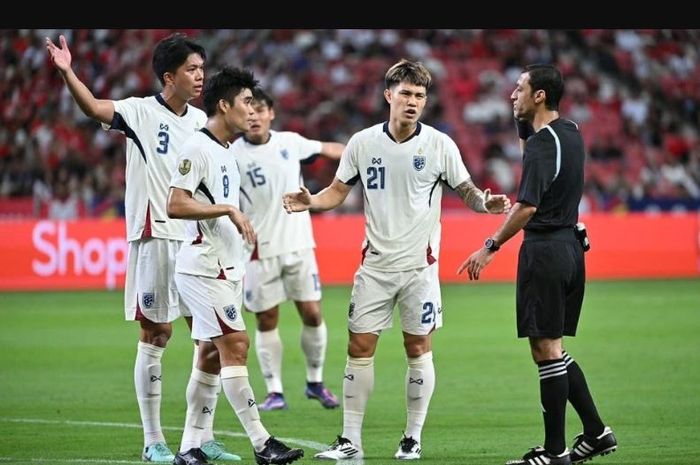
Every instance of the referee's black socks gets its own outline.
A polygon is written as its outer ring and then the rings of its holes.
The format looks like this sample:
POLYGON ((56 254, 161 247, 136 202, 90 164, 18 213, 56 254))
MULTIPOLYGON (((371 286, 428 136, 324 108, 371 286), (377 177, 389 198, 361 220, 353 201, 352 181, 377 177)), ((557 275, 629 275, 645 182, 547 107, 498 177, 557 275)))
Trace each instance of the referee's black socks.
POLYGON ((565 436, 565 420, 566 404, 569 391, 569 380, 564 359, 556 359, 537 362, 539 372, 541 400, 545 427, 545 438, 544 449, 551 454, 560 454, 566 449, 565 436))
POLYGON ((598 413, 590 392, 583 372, 575 360, 564 350, 563 357, 568 374, 569 392, 568 399, 578 414, 583 424, 584 434, 588 436, 596 437, 602 433, 605 427, 598 413))

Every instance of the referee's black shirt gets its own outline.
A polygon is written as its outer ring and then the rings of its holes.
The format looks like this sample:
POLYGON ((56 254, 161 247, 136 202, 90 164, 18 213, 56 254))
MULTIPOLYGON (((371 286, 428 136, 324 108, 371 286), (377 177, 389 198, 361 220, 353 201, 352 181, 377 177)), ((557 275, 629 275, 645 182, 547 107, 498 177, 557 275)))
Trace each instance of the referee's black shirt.
POLYGON ((569 120, 558 118, 540 130, 526 141, 523 158, 523 171, 517 201, 537 207, 537 211, 524 228, 525 231, 552 231, 566 227, 572 227, 578 222, 578 209, 583 191, 585 154, 583 140, 576 124, 569 120))

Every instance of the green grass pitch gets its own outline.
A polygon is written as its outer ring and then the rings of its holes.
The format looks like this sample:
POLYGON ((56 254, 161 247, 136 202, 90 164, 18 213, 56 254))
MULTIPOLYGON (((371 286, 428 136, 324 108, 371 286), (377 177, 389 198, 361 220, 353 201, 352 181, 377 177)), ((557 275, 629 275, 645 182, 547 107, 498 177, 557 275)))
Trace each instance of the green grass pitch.
MULTIPOLYGON (((138 325, 123 321, 122 292, 0 293, 0 463, 63 464, 139 464, 142 436, 132 382, 138 325)), ((566 349, 582 365, 603 419, 614 428, 620 445, 617 453, 593 460, 599 464, 672 465, 700 464, 700 283, 696 280, 589 282, 578 337, 566 340, 566 349)), ((444 325, 432 342, 438 380, 423 435, 423 464, 495 465, 518 456, 543 440, 537 374, 526 341, 515 338, 513 284, 470 283, 443 286, 444 325)), ((285 345, 284 386, 290 410, 260 413, 270 433, 305 447, 307 463, 318 448, 332 441, 342 428, 342 410, 324 410, 317 402, 304 398, 304 370, 299 341, 300 321, 292 305, 283 305, 281 331, 285 345)), ((393 456, 405 424, 404 376, 405 362, 397 319, 394 328, 381 336, 375 362, 375 388, 366 413, 363 439, 367 465, 396 464, 393 456)), ((191 366, 191 345, 184 321, 178 321, 163 362, 164 383, 162 417, 166 437, 172 449, 178 448, 185 411, 184 393, 191 366)), ((349 287, 325 287, 323 307, 329 330, 329 344, 325 372, 326 384, 340 397, 347 339, 346 318, 349 287)), ((219 400, 215 425, 219 438, 249 464, 254 462, 251 447, 223 393, 219 400)), ((266 395, 253 348, 249 357, 251 380, 258 402, 266 395)), ((567 443, 582 429, 571 406, 567 418, 567 443)), ((245 315, 249 329, 254 328, 254 317, 245 315)))

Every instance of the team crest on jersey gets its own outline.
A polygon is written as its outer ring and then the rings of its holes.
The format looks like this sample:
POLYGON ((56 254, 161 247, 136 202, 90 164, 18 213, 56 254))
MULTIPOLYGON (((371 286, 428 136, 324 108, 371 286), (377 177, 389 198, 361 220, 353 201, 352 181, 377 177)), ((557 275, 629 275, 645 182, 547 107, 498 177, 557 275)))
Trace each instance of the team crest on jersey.
POLYGON ((413 166, 417 171, 421 171, 425 166, 426 161, 426 157, 425 156, 421 156, 415 155, 413 158, 413 166))
POLYGON ((142 297, 142 303, 144 308, 148 309, 152 308, 155 300, 154 295, 154 293, 144 293, 142 297))
POLYGON ((178 168, 179 172, 181 175, 185 175, 189 173, 191 169, 191 161, 188 159, 183 159, 180 163, 178 168))
POLYGON ((282 149, 280 152, 280 154, 286 161, 289 157, 289 153, 287 149, 282 149))
POLYGON ((237 316, 237 311, 234 305, 230 305, 225 307, 224 306, 223 310, 227 318, 232 321, 235 321, 237 316))

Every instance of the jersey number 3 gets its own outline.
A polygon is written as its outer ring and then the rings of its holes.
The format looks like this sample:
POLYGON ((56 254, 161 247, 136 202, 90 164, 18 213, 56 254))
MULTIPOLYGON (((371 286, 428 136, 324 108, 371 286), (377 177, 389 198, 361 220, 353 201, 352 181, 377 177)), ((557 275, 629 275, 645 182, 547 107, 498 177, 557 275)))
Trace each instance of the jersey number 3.
POLYGON ((156 150, 158 154, 167 154, 168 150, 169 140, 169 133, 164 131, 162 131, 158 133, 159 142, 158 140, 158 146, 156 150))

